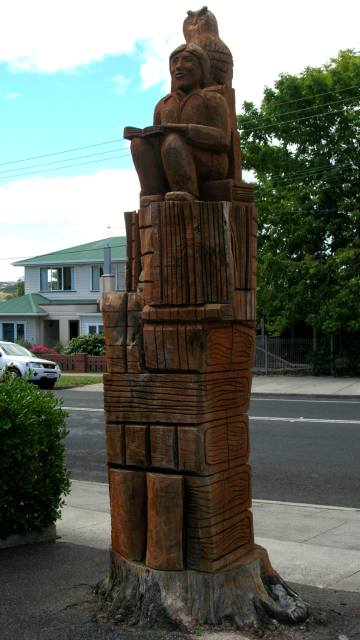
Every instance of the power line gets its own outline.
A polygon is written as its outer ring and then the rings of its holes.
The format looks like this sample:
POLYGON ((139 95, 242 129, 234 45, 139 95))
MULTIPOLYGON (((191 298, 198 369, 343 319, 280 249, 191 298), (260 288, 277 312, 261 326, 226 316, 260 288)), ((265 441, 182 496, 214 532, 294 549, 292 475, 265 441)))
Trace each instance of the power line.
POLYGON ((277 103, 277 106, 287 104, 291 104, 309 99, 309 97, 312 98, 320 96, 332 94, 337 93, 339 93, 343 91, 349 91, 353 89, 359 89, 360 87, 357 83, 356 85, 351 85, 347 87, 344 87, 340 89, 335 89, 324 92, 315 93, 310 96, 304 96, 300 98, 283 101, 277 103))
POLYGON ((334 110, 330 112, 326 112, 319 114, 314 114, 306 116, 291 120, 280 121, 270 124, 257 127, 245 127, 239 130, 242 131, 248 131, 253 132, 259 130, 264 130, 272 127, 277 128, 275 127, 280 127, 287 124, 291 124, 305 120, 306 120, 328 116, 338 113, 342 112, 342 108, 337 110, 334 110))
MULTIPOLYGON (((50 171, 56 171, 64 169, 86 165, 104 161, 103 157, 102 159, 95 160, 69 165, 58 167, 54 167, 47 169, 43 169, 40 173, 46 173, 50 171)), ((10 176, 8 175, 0 177, 0 180, 6 180, 19 177, 25 177, 31 175, 37 174, 37 171, 33 171, 29 172, 16 174, 10 176)), ((118 156, 116 155, 105 159, 107 160, 111 160, 129 157, 130 154, 126 154, 118 156)))
MULTIPOLYGON (((19 168, 0 170, 0 174, 8 173, 21 170, 22 171, 26 171, 31 168, 42 167, 61 163, 68 162, 79 159, 87 158, 112 153, 115 151, 113 150, 109 150, 101 152, 79 156, 43 163, 39 163, 34 165, 30 165, 23 167, 20 170, 19 168)), ((127 147, 121 147, 118 151, 127 149, 127 147)), ((125 154, 128 155, 130 154, 125 154)))
POLYGON ((68 153, 75 151, 86 149, 113 143, 118 142, 123 142, 123 139, 112 139, 114 140, 103 141, 105 142, 96 143, 84 146, 80 146, 73 148, 68 149, 49 153, 35 156, 28 157, 0 163, 0 166, 11 164, 24 162, 39 159, 46 157, 68 153))
POLYGON ((284 176, 280 173, 276 174, 272 174, 270 179, 278 178, 282 180, 287 180, 294 177, 306 177, 307 175, 311 175, 332 172, 339 172, 340 170, 353 165, 353 162, 348 162, 341 165, 335 165, 331 166, 327 165, 323 165, 320 167, 309 168, 297 171, 287 172, 284 176))
MULTIPOLYGON (((344 98, 340 100, 331 101, 329 102, 317 105, 312 105, 295 110, 284 112, 278 115, 282 117, 287 115, 296 114, 313 109, 322 108, 328 106, 345 102, 350 104, 354 101, 359 99, 359 96, 349 98, 344 98)), ((262 120, 273 120, 277 118, 276 114, 269 115, 265 115, 259 114, 258 118, 254 118, 246 121, 247 123, 252 122, 257 123, 262 120)), ((279 105, 274 105, 275 109, 279 105)), ((333 113, 329 110, 329 114, 333 113)))
MULTIPOLYGON (((123 138, 118 138, 97 143, 69 148, 68 149, 50 152, 45 154, 30 156, 18 159, 2 162, 0 164, 2 166, 35 160, 53 156, 96 147, 114 143, 123 142, 123 138)), ((344 91, 349 91, 353 89, 360 89, 360 85, 350 85, 350 86, 339 89, 330 90, 325 92, 316 93, 311 96, 304 96, 300 98, 285 101, 277 102, 275 106, 279 106, 287 104, 292 104, 311 99, 321 96, 340 93, 344 91)), ((311 108, 310 106, 303 109, 311 108)), ((342 101, 334 101, 334 103, 342 101)), ((268 116, 262 116, 265 118, 268 116)), ((331 104, 330 102, 326 104, 331 104)), ((303 110, 301 109, 297 111, 303 110)))
MULTIPOLYGON (((43 257, 41 256, 19 256, 17 257, 12 257, 0 258, 0 261, 27 260, 33 257, 35 259, 43 257)), ((262 191, 273 190, 279 187, 277 184, 273 185, 264 186, 254 182, 254 187, 259 187, 262 191)), ((76 254, 81 254, 89 252, 93 252, 96 248, 78 250, 66 251, 67 255, 76 254)), ((286 213, 300 213, 317 211, 315 205, 313 209, 303 209, 295 210, 286 209, 286 213)), ((340 178, 342 172, 341 169, 345 169, 347 165, 352 163, 348 163, 340 167, 333 167, 334 173, 338 173, 340 178)), ((286 175, 279 184, 284 184, 287 188, 292 186, 296 188, 299 185, 296 183, 290 184, 286 182, 286 175)), ((111 249, 123 248, 127 246, 127 242, 126 242, 111 246, 111 249)), ((311 173, 314 171, 320 171, 320 169, 307 172, 303 172, 304 174, 311 173)), ((274 192, 273 197, 281 197, 281 194, 275 194, 274 192)), ((104 247, 98 247, 97 250, 100 250, 104 247)), ((300 173, 302 172, 294 172, 294 174, 300 173)), ((322 173, 325 169, 321 169, 322 173)), ((51 259, 48 263, 51 264, 51 259)), ((111 229, 116 227, 110 227, 111 229)), ((56 253, 57 251, 52 252, 56 253)), ((264 205, 266 205, 265 201, 264 205)), ((44 254, 44 256, 48 254, 44 254)))

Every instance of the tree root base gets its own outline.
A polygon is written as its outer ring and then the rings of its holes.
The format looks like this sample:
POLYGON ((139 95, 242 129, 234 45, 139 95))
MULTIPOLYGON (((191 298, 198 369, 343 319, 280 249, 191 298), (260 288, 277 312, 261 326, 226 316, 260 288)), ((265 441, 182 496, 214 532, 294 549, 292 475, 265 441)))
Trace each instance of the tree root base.
POLYGON ((286 585, 272 568, 265 548, 256 547, 233 568, 213 574, 188 570, 182 571, 158 571, 137 563, 126 560, 116 552, 111 552, 111 574, 99 583, 96 590, 102 612, 108 619, 122 624, 146 627, 160 627, 190 631, 199 626, 224 626, 242 629, 257 629, 271 619, 287 624, 297 624, 303 622, 309 615, 308 606, 286 585))

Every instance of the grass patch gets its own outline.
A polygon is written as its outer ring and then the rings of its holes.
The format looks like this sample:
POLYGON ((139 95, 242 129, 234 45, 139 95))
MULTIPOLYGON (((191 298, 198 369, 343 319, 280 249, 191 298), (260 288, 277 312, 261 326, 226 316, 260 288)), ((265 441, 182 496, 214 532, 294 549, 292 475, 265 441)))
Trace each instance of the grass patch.
POLYGON ((96 375, 82 375, 62 374, 60 380, 56 383, 55 388, 67 388, 76 386, 82 386, 92 384, 100 383, 104 380, 102 374, 96 375))

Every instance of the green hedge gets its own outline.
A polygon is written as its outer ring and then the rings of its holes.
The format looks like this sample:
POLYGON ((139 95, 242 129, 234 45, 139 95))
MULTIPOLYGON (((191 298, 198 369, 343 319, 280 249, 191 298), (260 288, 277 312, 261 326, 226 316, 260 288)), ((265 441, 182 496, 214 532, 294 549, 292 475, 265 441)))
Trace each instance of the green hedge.
POLYGON ((70 340, 68 345, 64 351, 66 354, 70 354, 85 353, 91 355, 105 355, 104 333, 94 334, 85 335, 74 338, 70 340))
POLYGON ((11 535, 18 534, 24 535, 34 531, 42 531, 59 519, 64 496, 69 493, 70 483, 64 460, 64 439, 67 434, 65 426, 66 412, 60 407, 60 401, 49 392, 41 390, 24 379, 5 376, 0 384, 0 519, 0 538, 6 538, 11 535))

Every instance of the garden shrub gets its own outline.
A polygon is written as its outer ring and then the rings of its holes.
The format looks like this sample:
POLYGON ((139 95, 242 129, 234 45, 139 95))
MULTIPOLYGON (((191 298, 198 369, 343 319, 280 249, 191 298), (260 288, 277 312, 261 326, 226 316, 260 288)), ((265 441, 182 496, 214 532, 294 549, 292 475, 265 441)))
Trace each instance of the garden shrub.
POLYGON ((36 355, 40 356, 38 357, 42 357, 44 356, 46 360, 46 355, 54 354, 55 353, 55 349, 53 348, 47 347, 41 344, 34 344, 36 345, 31 345, 30 351, 36 355))
POLYGON ((68 432, 65 427, 66 412, 61 408, 60 401, 50 393, 41 390, 24 379, 5 375, 0 385, 0 465, 1 469, 0 482, 0 538, 6 538, 11 535, 18 534, 25 535, 34 531, 41 531, 54 523, 60 516, 64 495, 69 493, 70 483, 64 460, 64 439, 68 432))
POLYGON ((70 340, 68 345, 65 350, 65 353, 68 354, 85 353, 91 355, 104 355, 105 352, 104 335, 103 333, 95 334, 84 335, 74 338, 70 340))

